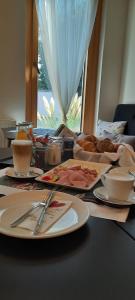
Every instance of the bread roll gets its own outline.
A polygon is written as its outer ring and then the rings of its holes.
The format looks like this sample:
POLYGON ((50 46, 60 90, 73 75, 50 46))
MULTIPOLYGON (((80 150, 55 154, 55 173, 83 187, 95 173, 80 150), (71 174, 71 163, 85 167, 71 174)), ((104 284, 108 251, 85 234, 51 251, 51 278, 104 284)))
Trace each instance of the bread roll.
POLYGON ((94 135, 89 135, 84 138, 85 140, 93 143, 96 144, 98 140, 94 135))
POLYGON ((86 141, 83 146, 83 148, 85 151, 92 152, 96 152, 96 147, 94 143, 86 141))
POLYGON ((75 141, 78 143, 76 144, 79 144, 82 148, 83 143, 84 145, 84 140, 82 139, 80 140, 75 141))
POLYGON ((103 153, 106 152, 117 152, 119 145, 117 144, 113 144, 110 139, 106 138, 102 140, 97 140, 99 139, 92 135, 88 136, 83 139, 78 140, 77 143, 82 147, 84 151, 93 152, 103 153))
POLYGON ((113 143, 112 144, 111 140, 107 139, 103 139, 105 140, 98 141, 96 146, 97 150, 99 153, 110 152, 115 152, 115 147, 113 143))

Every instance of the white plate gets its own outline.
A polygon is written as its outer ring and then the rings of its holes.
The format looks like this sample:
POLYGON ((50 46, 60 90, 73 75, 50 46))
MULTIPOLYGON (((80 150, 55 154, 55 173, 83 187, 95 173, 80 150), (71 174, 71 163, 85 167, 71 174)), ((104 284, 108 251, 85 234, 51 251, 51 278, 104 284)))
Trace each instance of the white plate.
POLYGON ((107 192, 105 188, 106 187, 99 187, 95 189, 93 193, 95 196, 96 197, 104 202, 111 204, 121 205, 124 206, 128 206, 134 204, 135 204, 135 192, 133 197, 134 198, 130 199, 130 201, 121 201, 121 200, 119 201, 115 199, 109 199, 108 196, 107 192))
POLYGON ((30 167, 30 172, 28 176, 16 176, 15 171, 14 173, 14 168, 12 167, 10 168, 8 168, 7 172, 6 170, 6 175, 13 178, 17 178, 24 179, 29 178, 27 179, 32 178, 38 177, 38 176, 43 174, 43 170, 39 169, 40 168, 30 167))
POLYGON ((22 208, 22 202, 23 204, 23 209, 25 204, 29 207, 33 202, 38 202, 44 199, 44 197, 48 195, 48 190, 44 190, 40 191, 28 191, 14 194, 0 198, 0 209, 7 209, 3 213, 0 220, 0 233, 10 236, 18 238, 32 239, 36 239, 51 238, 64 235, 72 232, 78 229, 84 225, 87 221, 89 217, 89 210, 87 206, 83 201, 76 197, 71 195, 59 192, 56 192, 57 199, 63 200, 71 200, 72 202, 71 208, 47 231, 44 233, 36 235, 38 236, 33 236, 31 230, 24 229, 19 227, 13 228, 10 227, 10 224, 15 218, 13 210, 13 207, 18 207, 20 203, 20 208, 22 208))
POLYGON ((56 182, 52 182, 41 179, 44 177, 42 176, 49 176, 58 166, 49 171, 45 173, 41 176, 37 177, 36 180, 44 183, 51 184, 58 186, 62 186, 72 188, 84 190, 88 190, 92 188, 100 179, 102 174, 103 174, 108 171, 111 167, 111 165, 110 164, 100 163, 91 162, 78 160, 72 159, 70 159, 60 165, 61 166, 67 167, 80 166, 83 168, 87 168, 91 170, 94 169, 97 171, 98 175, 92 183, 87 187, 79 187, 68 185, 60 184, 56 182))

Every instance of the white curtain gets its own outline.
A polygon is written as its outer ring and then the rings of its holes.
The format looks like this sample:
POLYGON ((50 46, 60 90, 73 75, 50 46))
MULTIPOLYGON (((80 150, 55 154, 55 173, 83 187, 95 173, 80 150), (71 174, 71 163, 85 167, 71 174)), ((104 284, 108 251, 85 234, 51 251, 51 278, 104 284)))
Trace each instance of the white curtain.
POLYGON ((98 0, 36 0, 37 11, 41 35, 41 37, 43 44, 45 59, 50 80, 52 87, 54 97, 59 102, 64 122, 66 121, 66 117, 71 101, 77 90, 82 72, 91 36, 96 13, 98 0))

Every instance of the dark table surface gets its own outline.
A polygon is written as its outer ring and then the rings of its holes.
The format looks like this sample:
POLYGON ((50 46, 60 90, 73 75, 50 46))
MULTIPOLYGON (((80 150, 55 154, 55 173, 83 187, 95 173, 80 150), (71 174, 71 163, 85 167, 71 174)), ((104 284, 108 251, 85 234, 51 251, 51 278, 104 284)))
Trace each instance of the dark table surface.
POLYGON ((135 286, 134 282, 135 274, 135 242, 113 222, 91 217, 87 223, 79 230, 73 233, 63 237, 45 240, 24 240, 6 237, 1 235, 0 252, 0 300, 13 299, 32 299, 63 300, 76 299, 80 300, 84 299, 101 300, 115 300, 119 299, 126 300, 134 299, 135 291, 135 286))
POLYGON ((126 223, 118 223, 117 225, 124 231, 134 240, 135 240, 135 204, 130 211, 128 218, 126 223))

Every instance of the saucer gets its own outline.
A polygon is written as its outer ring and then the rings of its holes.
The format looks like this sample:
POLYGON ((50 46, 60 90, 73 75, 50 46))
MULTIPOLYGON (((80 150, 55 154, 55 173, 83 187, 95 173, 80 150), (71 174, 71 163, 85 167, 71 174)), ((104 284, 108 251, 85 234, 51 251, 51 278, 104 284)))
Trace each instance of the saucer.
POLYGON ((28 176, 18 176, 16 175, 13 167, 11 167, 6 171, 6 175, 13 178, 24 179, 30 178, 34 178, 38 176, 43 174, 43 170, 39 169, 40 168, 30 167, 30 171, 28 176))
POLYGON ((108 196, 107 192, 104 186, 101 187, 99 187, 95 189, 93 193, 95 197, 96 197, 102 201, 107 203, 110 204, 122 206, 128 206, 134 204, 135 204, 135 192, 133 198, 129 200, 131 201, 123 201, 116 199, 109 199, 108 196))

